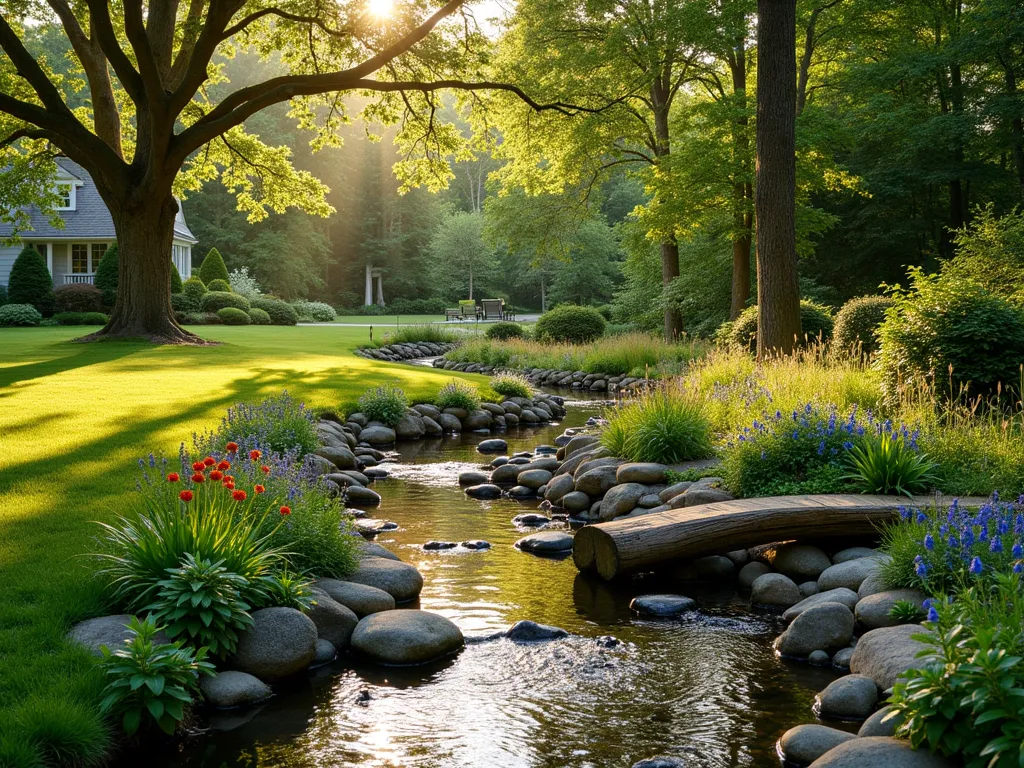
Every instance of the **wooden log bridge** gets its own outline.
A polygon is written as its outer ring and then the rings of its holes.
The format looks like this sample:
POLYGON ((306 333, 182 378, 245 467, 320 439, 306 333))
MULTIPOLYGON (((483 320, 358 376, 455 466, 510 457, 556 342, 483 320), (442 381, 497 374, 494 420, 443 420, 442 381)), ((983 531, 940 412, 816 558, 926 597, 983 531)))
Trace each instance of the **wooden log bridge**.
MULTIPOLYGON (((869 535, 877 533, 882 524, 893 520, 901 506, 924 508, 951 502, 953 498, 933 496, 913 498, 876 495, 804 495, 745 499, 707 504, 624 518, 581 528, 574 536, 573 559, 580 571, 595 571, 606 580, 631 572, 679 559, 689 559, 754 546, 796 539, 869 535)), ((978 506, 986 499, 961 499, 962 505, 978 506)))

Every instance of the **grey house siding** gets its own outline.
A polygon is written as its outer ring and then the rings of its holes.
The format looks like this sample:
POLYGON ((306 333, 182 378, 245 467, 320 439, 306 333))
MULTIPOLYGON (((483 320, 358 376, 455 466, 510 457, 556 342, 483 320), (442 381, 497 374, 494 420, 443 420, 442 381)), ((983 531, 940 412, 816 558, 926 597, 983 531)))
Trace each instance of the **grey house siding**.
POLYGON ((22 249, 22 245, 12 246, 8 246, 0 245, 0 285, 7 285, 9 281, 10 272, 15 259, 22 249))

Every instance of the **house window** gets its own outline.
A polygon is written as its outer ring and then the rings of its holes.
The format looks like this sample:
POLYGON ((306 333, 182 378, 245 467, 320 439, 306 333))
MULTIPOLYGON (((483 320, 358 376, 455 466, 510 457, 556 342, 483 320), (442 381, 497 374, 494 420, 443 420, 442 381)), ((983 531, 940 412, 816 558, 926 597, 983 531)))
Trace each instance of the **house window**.
POLYGON ((71 247, 72 274, 89 274, 89 246, 85 244, 72 244, 71 247))
POLYGON ((94 274, 98 271, 99 263, 107 249, 107 244, 97 243, 91 245, 91 251, 92 261, 91 270, 94 274))
POLYGON ((56 187, 56 192, 59 198, 56 208, 58 210, 75 210, 76 206, 76 189, 74 183, 58 183, 56 187))

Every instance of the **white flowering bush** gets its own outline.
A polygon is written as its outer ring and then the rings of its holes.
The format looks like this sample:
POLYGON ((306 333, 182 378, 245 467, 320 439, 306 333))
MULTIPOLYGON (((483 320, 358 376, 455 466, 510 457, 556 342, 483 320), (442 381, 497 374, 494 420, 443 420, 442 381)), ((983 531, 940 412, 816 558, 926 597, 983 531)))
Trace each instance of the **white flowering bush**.
POLYGON ((260 296, 262 292, 260 286, 255 277, 249 274, 248 267, 243 267, 233 270, 229 275, 229 281, 232 291, 250 299, 260 296))

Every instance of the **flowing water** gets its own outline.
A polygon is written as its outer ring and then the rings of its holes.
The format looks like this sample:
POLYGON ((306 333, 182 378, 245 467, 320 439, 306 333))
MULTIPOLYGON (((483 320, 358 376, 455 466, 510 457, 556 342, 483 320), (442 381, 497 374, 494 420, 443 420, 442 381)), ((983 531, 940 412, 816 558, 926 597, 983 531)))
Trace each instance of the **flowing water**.
MULTIPOLYGON (((455 482, 459 471, 478 468, 484 460, 475 450, 479 434, 402 444, 392 477, 376 484, 384 504, 370 515, 394 521, 401 527, 376 539, 422 571, 426 583, 417 607, 441 613, 458 624, 468 637, 490 633, 523 618, 558 626, 574 633, 570 639, 519 645, 503 639, 469 644, 457 657, 427 667, 400 669, 364 665, 344 657, 285 689, 261 708, 210 714, 202 720, 208 728, 163 754, 132 755, 126 765, 181 766, 212 768, 331 768, 392 766, 438 768, 619 768, 655 754, 675 754, 702 768, 779 765, 773 744, 788 727, 810 721, 814 694, 834 678, 832 672, 776 660, 770 644, 781 628, 776 617, 753 612, 731 586, 668 584, 648 576, 613 586, 579 575, 571 560, 543 558, 517 551, 512 544, 529 531, 517 530, 510 520, 530 505, 507 500, 477 501, 467 498, 455 482), (638 620, 627 607, 635 594, 674 591, 698 599, 701 613, 674 620, 638 620), (462 541, 488 539, 491 550, 423 552, 420 545, 430 540, 462 541)), ((506 436, 511 451, 530 450, 600 411, 597 403, 574 402, 561 426, 511 430, 506 436)))

